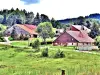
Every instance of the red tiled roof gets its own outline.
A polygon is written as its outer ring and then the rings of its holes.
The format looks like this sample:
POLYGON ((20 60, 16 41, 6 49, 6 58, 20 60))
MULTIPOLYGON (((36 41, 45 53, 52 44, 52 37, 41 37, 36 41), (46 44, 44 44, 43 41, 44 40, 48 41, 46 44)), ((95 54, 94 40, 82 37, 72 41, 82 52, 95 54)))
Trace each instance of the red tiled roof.
POLYGON ((17 26, 21 28, 22 29, 23 29, 29 33, 32 34, 38 34, 35 32, 35 28, 34 30, 35 27, 31 25, 30 26, 26 25, 28 26, 24 25, 17 24, 17 26), (30 28, 33 27, 34 27, 34 28, 30 28))
POLYGON ((25 25, 25 26, 31 29, 36 29, 38 27, 34 25, 23 24, 25 25))
POLYGON ((68 35, 69 34, 78 41, 81 42, 95 42, 95 40, 88 36, 88 34, 84 31, 67 31, 68 35))

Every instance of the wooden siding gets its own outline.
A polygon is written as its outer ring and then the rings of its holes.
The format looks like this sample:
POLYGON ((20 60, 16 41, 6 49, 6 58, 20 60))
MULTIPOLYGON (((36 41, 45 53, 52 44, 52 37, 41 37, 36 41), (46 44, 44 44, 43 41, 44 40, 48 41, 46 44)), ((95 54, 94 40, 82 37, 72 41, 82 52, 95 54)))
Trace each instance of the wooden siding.
POLYGON ((62 33, 53 43, 53 44, 56 43, 59 45, 62 44, 74 43, 79 42, 67 33, 65 32, 66 33, 62 33))

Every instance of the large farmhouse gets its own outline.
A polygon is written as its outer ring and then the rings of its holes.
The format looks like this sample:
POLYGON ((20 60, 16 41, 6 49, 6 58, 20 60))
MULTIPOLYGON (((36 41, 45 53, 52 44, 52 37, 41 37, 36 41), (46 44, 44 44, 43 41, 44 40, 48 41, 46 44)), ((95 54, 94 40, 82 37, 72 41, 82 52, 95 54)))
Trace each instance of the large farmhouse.
POLYGON ((87 31, 88 29, 87 28, 83 26, 85 28, 80 27, 82 26, 75 25, 77 26, 73 25, 72 25, 70 29, 66 30, 66 32, 62 32, 64 33, 60 34, 60 36, 58 36, 56 40, 53 41, 53 45, 68 45, 66 46, 71 45, 77 45, 75 46, 84 45, 94 45, 92 44, 96 41, 95 40, 88 36, 88 32, 87 31), (78 27, 78 28, 77 29, 77 27, 78 27))
POLYGON ((23 24, 25 25, 19 24, 15 24, 15 25, 7 29, 4 33, 5 36, 11 36, 12 31, 14 30, 16 34, 16 36, 24 35, 24 36, 37 37, 38 32, 37 34, 36 31, 36 29, 37 27, 33 25, 23 24))

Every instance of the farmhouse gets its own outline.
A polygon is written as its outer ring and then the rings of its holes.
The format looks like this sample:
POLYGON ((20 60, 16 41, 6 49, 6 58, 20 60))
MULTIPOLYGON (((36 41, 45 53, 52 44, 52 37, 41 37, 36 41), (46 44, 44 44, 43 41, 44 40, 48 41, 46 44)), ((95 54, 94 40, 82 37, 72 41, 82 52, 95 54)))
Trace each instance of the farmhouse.
POLYGON ((87 32, 83 30, 78 31, 74 31, 71 30, 67 31, 61 34, 57 39, 53 41, 53 45, 68 45, 66 46, 71 45, 77 45, 75 46, 84 45, 93 45, 94 41, 95 43, 94 39, 93 39, 87 35, 89 34, 85 33, 87 32))
POLYGON ((16 24, 6 30, 4 33, 5 36, 11 36, 12 31, 14 30, 16 34, 16 36, 24 35, 24 36, 37 37, 38 33, 36 33, 36 28, 38 28, 34 25, 33 25, 23 24, 25 25, 20 24, 16 24))

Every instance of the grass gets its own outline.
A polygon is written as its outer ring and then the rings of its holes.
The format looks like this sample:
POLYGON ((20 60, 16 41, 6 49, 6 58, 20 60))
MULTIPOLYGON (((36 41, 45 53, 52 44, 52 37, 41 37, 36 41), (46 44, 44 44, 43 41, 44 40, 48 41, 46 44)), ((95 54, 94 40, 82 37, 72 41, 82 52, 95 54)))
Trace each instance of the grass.
POLYGON ((41 51, 39 52, 34 52, 34 49, 18 48, 12 48, 7 46, 7 47, 2 45, 1 47, 0 45, 0 75, 61 75, 61 71, 63 68, 66 72, 66 75, 100 75, 100 54, 96 55, 97 54, 90 54, 86 53, 76 52, 73 46, 67 47, 56 46, 48 45, 42 45, 41 47, 41 51), (56 59, 55 60, 54 55, 58 50, 59 49, 60 49, 64 52, 66 57, 64 58, 60 58, 56 59), (49 49, 49 57, 41 57, 41 53, 44 48, 45 48, 48 47, 49 49))
MULTIPOLYGON (((12 41, 11 45, 12 44, 14 46, 18 46, 27 47, 30 42, 33 42, 37 39, 39 39, 40 43, 41 42, 44 40, 40 38, 34 38, 30 41, 26 40, 27 41, 12 41)), ((47 38, 47 40, 46 38, 47 42, 52 41, 56 38, 50 39, 52 38, 47 38)))

